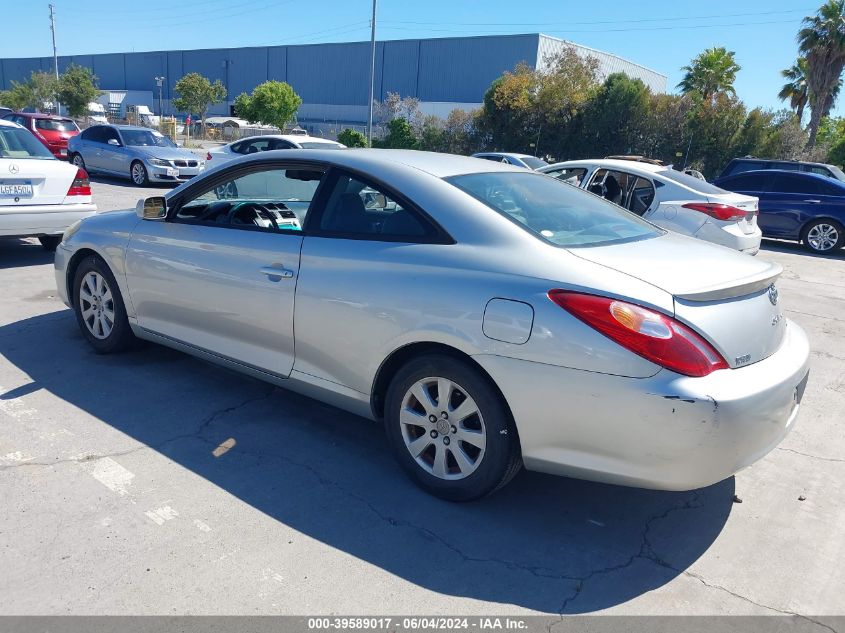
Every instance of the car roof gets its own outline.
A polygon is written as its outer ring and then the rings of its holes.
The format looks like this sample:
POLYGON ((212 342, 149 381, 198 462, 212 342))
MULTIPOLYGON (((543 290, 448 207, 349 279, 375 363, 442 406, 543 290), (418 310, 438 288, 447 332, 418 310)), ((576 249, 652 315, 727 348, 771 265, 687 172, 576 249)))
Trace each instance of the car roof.
POLYGON ((268 134, 266 135, 255 135, 239 139, 230 143, 231 144, 243 141, 266 138, 284 140, 296 143, 305 141, 308 142, 323 142, 327 144, 342 144, 337 141, 320 137, 316 137, 308 135, 274 134, 268 134))
POLYGON ((41 119, 64 120, 73 120, 69 117, 54 114, 44 113, 39 113, 17 112, 16 115, 22 116, 34 119, 41 119))
POLYGON ((725 181, 748 175, 773 176, 793 176, 801 178, 808 178, 828 183, 833 182, 841 187, 845 187, 845 183, 834 178, 820 174, 809 172, 804 172, 792 170, 768 169, 762 170, 749 170, 716 179, 719 181, 725 181))
POLYGON ((250 154, 239 160, 241 166, 247 162, 285 159, 289 160, 311 160, 325 162, 366 173, 400 165, 420 171, 441 178, 464 174, 498 172, 529 173, 523 168, 502 163, 493 163, 466 156, 414 150, 359 148, 355 148, 344 151, 317 149, 273 150, 250 154), (295 150, 295 159, 292 154, 295 150))
MULTIPOLYGON (((767 158, 745 157, 731 159, 731 162, 752 162, 750 161, 759 162, 782 163, 805 165, 829 167, 833 166, 831 164, 811 161, 805 161, 789 159, 777 159, 767 158)), ((764 171, 762 170, 754 170, 757 171, 764 171)), ((772 170, 764 170, 767 171, 774 171, 772 170)))
POLYGON ((610 159, 584 159, 580 160, 565 161, 553 164, 546 167, 542 167, 537 171, 545 172, 568 167, 587 167, 612 168, 632 172, 645 172, 652 174, 671 169, 666 165, 658 165, 630 160, 610 159))
POLYGON ((507 152, 492 151, 488 152, 478 152, 472 156, 499 156, 519 158, 519 159, 526 158, 533 158, 533 156, 531 155, 519 153, 507 152))
POLYGON ((22 126, 15 122, 3 119, 0 119, 0 127, 8 127, 21 128, 22 126))

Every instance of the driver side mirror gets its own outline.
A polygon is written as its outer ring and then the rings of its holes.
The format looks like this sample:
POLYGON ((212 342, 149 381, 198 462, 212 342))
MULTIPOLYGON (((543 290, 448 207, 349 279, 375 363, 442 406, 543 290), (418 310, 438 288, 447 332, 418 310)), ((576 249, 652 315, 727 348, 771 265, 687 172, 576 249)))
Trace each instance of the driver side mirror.
POLYGON ((167 212, 166 199, 162 196, 154 196, 139 200, 136 206, 136 214, 139 218, 147 220, 157 220, 164 219, 167 212))
POLYGON ((118 140, 114 138, 110 138, 107 142, 109 145, 116 146, 120 146, 120 142, 118 140))

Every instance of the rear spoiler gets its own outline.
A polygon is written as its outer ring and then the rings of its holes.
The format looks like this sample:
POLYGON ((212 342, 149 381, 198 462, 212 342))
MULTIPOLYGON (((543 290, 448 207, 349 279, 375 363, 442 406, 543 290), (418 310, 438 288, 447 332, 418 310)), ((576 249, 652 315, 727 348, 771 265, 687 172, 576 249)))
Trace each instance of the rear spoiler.
POLYGON ((686 301, 703 302, 720 300, 749 295, 769 287, 783 271, 781 264, 770 263, 768 267, 762 271, 739 280, 732 280, 729 285, 722 283, 704 287, 689 293, 676 293, 675 297, 686 301))

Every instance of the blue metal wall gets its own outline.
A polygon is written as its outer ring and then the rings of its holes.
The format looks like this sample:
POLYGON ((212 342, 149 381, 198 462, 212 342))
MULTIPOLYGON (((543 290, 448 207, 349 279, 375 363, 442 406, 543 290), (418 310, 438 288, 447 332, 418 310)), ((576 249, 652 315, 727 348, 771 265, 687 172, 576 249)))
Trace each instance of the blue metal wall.
MULTIPOLYGON (((227 114, 229 105, 239 93, 251 91, 256 85, 269 79, 287 81, 303 99, 304 106, 329 106, 334 114, 345 108, 357 118, 367 105, 370 61, 370 42, 347 43, 267 47, 81 55, 59 58, 60 71, 72 63, 92 68, 103 90, 146 90, 158 95, 154 77, 164 75, 167 79, 162 98, 169 102, 176 81, 188 72, 197 72, 213 80, 220 79, 228 89, 228 103, 215 106, 210 114, 227 114)), ((535 66, 542 44, 540 34, 490 36, 377 42, 375 98, 381 101, 389 91, 417 98, 424 102, 480 103, 486 90, 494 79, 521 62, 535 66)), ((33 70, 52 70, 52 58, 0 59, 0 88, 7 89, 12 81, 25 80, 33 70)))

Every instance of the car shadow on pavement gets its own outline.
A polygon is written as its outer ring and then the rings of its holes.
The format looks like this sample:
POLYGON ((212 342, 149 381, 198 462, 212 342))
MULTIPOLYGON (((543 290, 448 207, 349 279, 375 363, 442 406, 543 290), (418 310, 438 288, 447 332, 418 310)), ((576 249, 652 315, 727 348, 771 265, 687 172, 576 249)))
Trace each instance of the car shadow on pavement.
MULTIPOLYGON (((584 613, 615 606, 655 589, 684 573, 714 542, 731 513, 734 478, 702 490, 678 493, 639 490, 523 472, 507 487, 487 499, 462 505, 432 498, 415 487, 392 460, 380 426, 337 409, 158 346, 147 345, 123 355, 97 356, 80 335, 71 311, 64 310, 0 326, 0 345, 6 358, 33 381, 1 394, 0 399, 13 399, 42 389, 82 410, 205 479, 263 513, 305 535, 431 591, 554 613, 584 613)), ((43 455, 45 461, 68 457, 43 455)))
POLYGON ((827 259, 845 259, 845 249, 839 249, 826 254, 813 252, 809 250, 802 244, 798 242, 763 238, 761 245, 761 249, 760 254, 764 256, 766 251, 793 254, 816 258, 827 259))
POLYGON ((52 264, 54 260, 54 253, 46 250, 40 245, 36 239, 27 239, 12 237, 1 237, 0 242, 0 269, 4 269, 47 264, 52 264))

